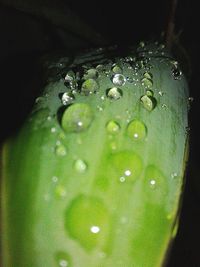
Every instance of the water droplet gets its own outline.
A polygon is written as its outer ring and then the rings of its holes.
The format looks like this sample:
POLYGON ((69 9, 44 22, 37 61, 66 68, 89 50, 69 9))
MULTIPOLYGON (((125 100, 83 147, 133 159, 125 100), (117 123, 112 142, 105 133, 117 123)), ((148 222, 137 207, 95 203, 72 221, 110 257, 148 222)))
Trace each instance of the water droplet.
POLYGON ((182 71, 177 67, 173 67, 175 68, 172 68, 172 74, 174 79, 176 80, 180 79, 182 75, 182 71))
POLYGON ((68 71, 64 79, 65 79, 65 81, 69 83, 73 82, 73 81, 75 78, 75 73, 71 70, 69 71, 68 71))
POLYGON ((86 162, 80 159, 78 159, 74 162, 74 166, 75 170, 79 173, 83 173, 87 170, 87 166, 88 167, 86 162))
POLYGON ((98 89, 99 87, 97 83, 94 79, 87 79, 87 80, 83 82, 81 89, 81 92, 85 94, 85 95, 89 95, 95 93, 98 89))
POLYGON ((98 76, 98 71, 97 70, 92 68, 92 69, 87 70, 83 77, 83 79, 86 79, 84 80, 89 79, 96 79, 98 76))
POLYGON ((163 96, 165 94, 161 91, 160 91, 157 93, 161 96, 163 96))
POLYGON ((93 119, 93 113, 91 109, 87 104, 83 103, 75 103, 67 108, 64 112, 62 117, 61 122, 62 127, 65 131, 66 132, 80 132, 86 130, 90 125, 93 119))
POLYGON ((142 122, 139 120, 134 120, 132 121, 128 124, 127 131, 128 136, 132 139, 138 141, 144 140, 144 139, 146 136, 147 131, 146 127, 143 122, 142 122))
POLYGON ((153 79, 153 74, 149 72, 145 72, 143 75, 143 77, 151 80, 153 79))
POLYGON ((122 74, 122 69, 116 64, 115 64, 112 69, 113 72, 117 74, 122 74))
POLYGON ((70 92, 66 92, 62 94, 62 96, 61 100, 63 105, 67 105, 71 104, 74 100, 75 99, 74 95, 70 92))
POLYGON ((102 201, 96 197, 91 197, 83 195, 80 195, 74 199, 69 206, 66 211, 65 218, 65 226, 67 231, 72 238, 76 240, 87 250, 91 250, 97 246, 102 246, 105 244, 109 231, 109 217, 108 212, 102 201))
POLYGON ((143 107, 149 111, 152 111, 156 106, 156 99, 154 97, 146 95, 144 95, 140 98, 142 105, 143 103, 143 107))
POLYGON ((108 89, 106 93, 107 93, 107 97, 113 100, 117 100, 121 98, 123 94, 121 89, 117 88, 118 87, 115 87, 108 89))
POLYGON ((67 154, 66 149, 64 145, 60 143, 60 144, 57 143, 56 145, 55 152, 57 156, 65 156, 67 154))
POLYGON ((112 83, 116 86, 122 86, 126 83, 126 79, 124 75, 120 74, 115 74, 112 78, 112 83))
POLYGON ((115 134, 119 132, 120 128, 120 126, 116 121, 112 120, 111 120, 107 123, 106 128, 107 132, 111 134, 115 134))
POLYGON ((143 85, 147 88, 152 88, 153 86, 153 81, 151 79, 147 78, 144 78, 141 80, 142 84, 143 85))
POLYGON ((60 198, 62 198, 66 197, 66 190, 64 186, 60 185, 58 185, 57 187, 56 185, 55 191, 55 195, 60 198))
POLYGON ((154 202, 158 204, 163 202, 165 199, 167 195, 168 191, 167 180, 166 178, 160 170, 153 165, 150 165, 146 168, 144 177, 145 191, 145 196, 148 202, 154 202))
POLYGON ((71 267, 71 258, 68 253, 67 253, 63 251, 60 251, 56 253, 55 259, 57 264, 56 266, 59 267, 71 267))
POLYGON ((109 159, 109 162, 111 167, 114 171, 118 178, 121 182, 128 181, 134 181, 139 178, 142 171, 142 168, 143 166, 141 158, 136 154, 132 152, 128 151, 122 151, 111 155, 109 159))
POLYGON ((51 133, 55 133, 56 132, 56 128, 54 127, 51 128, 51 133))
POLYGON ((44 98, 42 97, 37 97, 35 100, 36 105, 37 104, 42 102, 44 98))
POLYGON ((171 178, 173 179, 177 178, 178 174, 175 172, 171 174, 171 178))
POLYGON ((145 43, 146 42, 142 41, 139 43, 139 47, 144 48, 145 47, 145 43))
POLYGON ((152 96, 154 95, 153 91, 151 90, 146 90, 146 95, 151 97, 152 96))
POLYGON ((58 181, 58 177, 57 176, 53 176, 52 178, 52 182, 57 183, 58 181))

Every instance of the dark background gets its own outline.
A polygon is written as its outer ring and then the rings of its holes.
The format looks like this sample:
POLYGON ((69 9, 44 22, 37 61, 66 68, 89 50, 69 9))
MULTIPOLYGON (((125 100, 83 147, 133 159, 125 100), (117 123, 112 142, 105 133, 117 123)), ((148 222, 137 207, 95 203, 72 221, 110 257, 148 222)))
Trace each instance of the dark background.
MULTIPOLYGON (((141 40, 147 40, 160 37, 161 32, 165 30, 167 21, 170 11, 170 1, 165 0, 157 1, 87 1, 49 1, 41 0, 12 1, 0 0, 0 126, 0 142, 15 131, 24 120, 32 105, 41 85, 40 78, 41 74, 38 67, 37 62, 41 55, 59 50, 63 50, 67 54, 76 52, 87 47, 96 47, 101 45, 117 44, 122 47, 132 44, 136 44, 141 40), (79 18, 96 32, 100 33, 103 38, 89 34, 87 30, 74 26, 79 18), (36 11, 41 9, 41 5, 43 9, 50 6, 58 16, 57 20, 53 21, 47 16, 36 11), (73 22, 66 27, 65 23, 59 21, 61 12, 66 15, 65 19, 73 22), (68 7, 72 11, 68 14, 68 7)), ((179 35, 179 41, 187 52, 190 62, 191 75, 189 80, 190 94, 194 99, 189 116, 190 120, 190 156, 187 173, 185 192, 183 200, 183 208, 181 214, 179 231, 172 249, 168 267, 200 267, 200 211, 199 204, 200 200, 199 153, 200 149, 199 136, 199 94, 200 89, 199 56, 199 49, 200 45, 199 38, 200 31, 198 26, 200 21, 197 5, 199 1, 179 1, 176 12, 175 21, 175 33, 179 35)))

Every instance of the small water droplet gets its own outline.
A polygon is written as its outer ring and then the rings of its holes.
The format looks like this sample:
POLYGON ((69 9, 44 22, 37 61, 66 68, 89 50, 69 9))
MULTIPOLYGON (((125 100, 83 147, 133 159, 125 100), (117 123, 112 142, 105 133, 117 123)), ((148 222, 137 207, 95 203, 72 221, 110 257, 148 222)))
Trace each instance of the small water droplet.
POLYGON ((143 103, 143 107, 149 111, 152 111, 156 106, 156 99, 154 97, 146 95, 144 95, 140 98, 142 105, 143 103))
POLYGON ((84 173, 87 169, 88 167, 86 162, 80 159, 77 159, 74 163, 74 167, 77 172, 80 173, 84 173))
POLYGON ((56 253, 55 259, 57 264, 56 266, 59 267, 71 267, 71 258, 68 253, 67 253, 63 251, 60 251, 56 253))
POLYGON ((36 105, 37 104, 42 102, 43 101, 43 97, 37 97, 35 100, 36 105))
POLYGON ((90 69, 88 69, 85 74, 84 73, 83 79, 87 80, 88 79, 96 79, 98 76, 98 71, 96 69, 92 68, 90 69))
POLYGON ((70 92, 66 92, 62 94, 62 96, 61 100, 63 105, 67 105, 71 104, 74 100, 75 99, 74 95, 70 92))
POLYGON ((122 70, 119 65, 115 64, 112 68, 112 71, 117 74, 122 74, 122 70))
POLYGON ((106 129, 108 133, 113 134, 114 134, 118 133, 120 129, 120 125, 115 121, 114 120, 110 120, 106 125, 106 129))
POLYGON ((143 78, 146 78, 152 80, 153 78, 153 74, 149 72, 146 72, 143 74, 143 78))
POLYGON ((146 95, 152 97, 154 94, 152 90, 146 90, 146 95))
POLYGON ((182 71, 177 67, 173 67, 175 68, 172 68, 172 73, 173 77, 175 80, 179 80, 180 79, 182 75, 182 71))
POLYGON ((177 178, 178 174, 175 172, 171 174, 171 178, 173 179, 177 178))
POLYGON ((94 79, 87 79, 87 80, 83 82, 81 89, 81 92, 85 94, 85 95, 89 95, 95 93, 98 89, 99 87, 97 83, 94 79))
POLYGON ((127 129, 127 133, 129 137, 133 140, 139 141, 144 140, 145 136, 146 138, 147 130, 145 124, 139 120, 132 120, 128 125, 127 129))
POLYGON ((142 171, 142 168, 143 166, 141 158, 136 154, 132 152, 128 151, 122 151, 111 155, 109 159, 109 161, 111 168, 120 181, 120 182, 129 181, 134 181, 138 178, 139 178, 142 171))
POLYGON ((55 148, 55 152, 57 156, 65 156, 67 154, 66 149, 64 145, 60 143, 61 144, 57 143, 55 148))
POLYGON ((109 231, 109 215, 107 210, 103 203, 99 198, 82 195, 80 195, 74 199, 69 206, 66 211, 65 218, 65 227, 68 233, 71 237, 79 242, 85 249, 90 251, 97 246, 101 247, 105 244, 109 231))
POLYGON ((51 128, 51 133, 55 133, 56 132, 56 128, 54 127, 51 128))
POLYGON ((61 121, 61 125, 65 132, 80 132, 86 130, 90 125, 93 119, 93 113, 89 105, 88 105, 84 103, 75 103, 67 108, 64 112, 61 121))
POLYGON ((145 171, 144 180, 145 192, 144 190, 145 198, 146 198, 148 202, 154 202, 158 204, 158 205, 162 203, 165 199, 167 195, 168 191, 167 180, 166 178, 160 170, 153 165, 149 165, 146 169, 145 171))
POLYGON ((122 86, 126 83, 126 79, 124 75, 120 74, 115 74, 112 78, 112 83, 116 86, 122 86))
POLYGON ((146 42, 142 41, 139 43, 139 47, 144 48, 145 47, 145 43, 146 42))
POLYGON ((62 198, 66 197, 66 190, 64 186, 60 185, 58 185, 57 187, 56 185, 55 191, 55 195, 60 198, 62 198))
POLYGON ((65 81, 69 83, 73 82, 73 81, 75 78, 75 73, 71 70, 69 71, 68 71, 64 79, 65 79, 65 81))
POLYGON ((152 88, 153 86, 153 81, 151 79, 147 78, 143 78, 141 81, 143 86, 145 86, 147 88, 152 88))
POLYGON ((161 91, 160 91, 157 93, 161 96, 163 96, 165 94, 161 91))
POLYGON ((113 100, 117 100, 121 98, 123 94, 121 89, 117 88, 118 87, 114 87, 109 89, 108 89, 106 93, 107 97, 113 100))
POLYGON ((52 178, 52 182, 57 183, 58 181, 58 177, 57 176, 53 176, 52 178))

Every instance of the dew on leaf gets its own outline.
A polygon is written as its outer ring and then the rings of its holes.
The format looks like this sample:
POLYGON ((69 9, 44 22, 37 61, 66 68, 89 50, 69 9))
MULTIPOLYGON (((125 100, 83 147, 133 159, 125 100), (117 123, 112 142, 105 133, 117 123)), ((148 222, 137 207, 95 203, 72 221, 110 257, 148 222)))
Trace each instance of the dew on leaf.
POLYGON ((93 119, 93 113, 89 105, 88 105, 84 103, 75 103, 67 108, 64 112, 61 119, 61 125, 65 132, 81 132, 87 130, 90 125, 93 119))
POLYGON ((63 105, 67 105, 71 104, 74 100, 75 99, 74 95, 70 92, 66 92, 62 94, 61 100, 63 105))
POLYGON ((122 86, 126 83, 126 79, 124 75, 120 74, 115 74, 112 78, 112 83, 116 86, 122 86))
POLYGON ((86 162, 81 159, 77 159, 74 163, 74 169, 79 173, 83 173, 87 170, 88 166, 86 162))
POLYGON ((82 247, 89 251, 93 250, 96 247, 100 247, 104 246, 109 232, 109 214, 107 209, 101 199, 97 198, 99 197, 88 196, 81 194, 71 201, 71 202, 65 213, 65 228, 70 237, 79 242, 82 247))
POLYGON ((111 87, 113 88, 108 89, 106 92, 107 97, 112 100, 117 100, 121 98, 123 94, 121 89, 120 89, 116 87, 111 87))
POLYGON ((154 97, 146 95, 143 95, 140 99, 141 102, 143 106, 146 110, 151 111, 155 108, 157 103, 156 104, 156 99, 154 97))
POLYGON ((126 180, 128 181, 132 181, 132 182, 139 178, 141 174, 143 165, 142 162, 141 158, 136 154, 134 152, 126 151, 122 151, 111 155, 109 159, 109 163, 111 168, 114 172, 115 174, 121 182, 126 180))
POLYGON ((110 120, 106 125, 106 129, 108 133, 113 134, 117 134, 118 133, 120 129, 120 125, 115 121, 114 120, 110 120))
POLYGON ((134 119, 136 120, 133 120, 128 124, 127 131, 128 136, 133 140, 138 141, 144 140, 146 136, 147 132, 146 126, 145 125, 142 121, 138 120, 134 119))
POLYGON ((56 267, 69 267, 73 266, 71 264, 71 258, 68 253, 67 253, 63 251, 60 251, 56 253, 55 257, 56 265, 57 263, 56 267))
POLYGON ((83 82, 81 89, 81 92, 85 94, 85 95, 89 95, 95 93, 98 89, 99 87, 97 82, 93 79, 87 79, 87 80, 83 82))

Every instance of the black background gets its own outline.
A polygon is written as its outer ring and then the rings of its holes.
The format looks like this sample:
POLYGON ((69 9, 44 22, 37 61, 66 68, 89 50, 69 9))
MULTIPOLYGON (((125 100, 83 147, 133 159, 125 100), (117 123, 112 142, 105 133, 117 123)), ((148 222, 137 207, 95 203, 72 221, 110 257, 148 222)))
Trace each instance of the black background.
MULTIPOLYGON (((2 4, 0 0, 0 126, 0 134, 1 142, 9 135, 13 133, 20 126, 30 109, 40 86, 40 73, 36 64, 38 58, 45 53, 57 50, 63 50, 76 52, 84 47, 95 47, 96 45, 91 41, 85 40, 78 45, 70 45, 59 33, 59 29, 47 20, 43 18, 29 14, 10 7, 6 3, 2 4)), ((200 211, 199 207, 200 197, 200 172, 198 167, 200 146, 199 139, 199 93, 200 89, 199 54, 199 49, 200 45, 199 38, 200 33, 199 26, 200 19, 197 5, 199 1, 179 1, 177 8, 175 20, 175 32, 180 34, 179 40, 184 47, 190 59, 191 69, 191 76, 189 82, 190 90, 190 94, 194 99, 189 116, 190 122, 190 157, 188 167, 185 191, 178 234, 171 252, 171 255, 167 266, 172 267, 200 267, 200 211)), ((138 43, 141 40, 147 40, 159 37, 165 29, 169 11, 170 1, 165 0, 157 1, 130 1, 126 0, 118 1, 60 1, 55 2, 59 4, 67 4, 71 9, 75 13, 106 39, 108 44, 117 44, 121 46, 138 43)))

